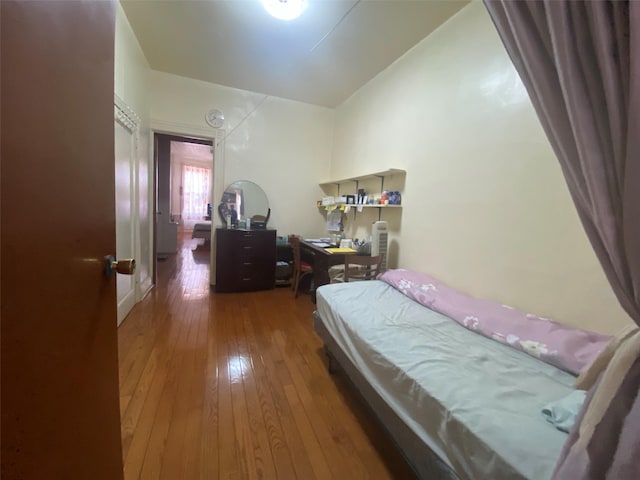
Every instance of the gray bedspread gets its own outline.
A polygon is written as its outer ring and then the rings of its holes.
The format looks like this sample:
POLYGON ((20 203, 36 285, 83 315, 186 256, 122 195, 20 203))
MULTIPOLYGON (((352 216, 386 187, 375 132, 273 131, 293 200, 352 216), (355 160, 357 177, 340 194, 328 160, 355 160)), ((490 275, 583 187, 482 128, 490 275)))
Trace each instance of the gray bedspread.
POLYGON ((541 412, 545 406, 572 393, 574 376, 507 346, 469 331, 447 317, 423 307, 382 281, 324 285, 317 290, 317 310, 324 324, 340 347, 378 393, 416 434, 462 478, 481 479, 509 479, 514 478, 549 479, 567 435, 546 422, 541 412))

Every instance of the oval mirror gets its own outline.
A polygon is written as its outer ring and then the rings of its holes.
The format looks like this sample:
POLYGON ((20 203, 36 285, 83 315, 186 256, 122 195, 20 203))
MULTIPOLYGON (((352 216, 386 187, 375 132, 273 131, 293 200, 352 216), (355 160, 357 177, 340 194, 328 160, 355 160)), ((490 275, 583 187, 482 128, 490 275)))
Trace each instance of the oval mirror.
POLYGON ((227 225, 227 218, 230 219, 232 226, 237 225, 238 221, 243 219, 250 218, 252 223, 256 222, 256 226, 266 226, 270 212, 267 196, 260 186, 253 182, 245 180, 240 180, 234 182, 227 187, 223 193, 218 209, 223 224, 227 225))

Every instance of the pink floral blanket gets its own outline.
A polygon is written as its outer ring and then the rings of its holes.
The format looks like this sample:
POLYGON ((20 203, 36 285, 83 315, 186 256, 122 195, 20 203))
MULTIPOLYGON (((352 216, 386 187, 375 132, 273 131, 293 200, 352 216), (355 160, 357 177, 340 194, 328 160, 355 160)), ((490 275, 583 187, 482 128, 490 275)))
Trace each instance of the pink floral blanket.
POLYGON ((379 278, 415 301, 456 321, 468 329, 513 347, 554 366, 577 375, 589 366, 604 347, 608 344, 612 337, 594 332, 569 327, 539 316, 521 311, 515 308, 490 301, 474 298, 452 289, 428 275, 404 269, 386 271, 379 278))

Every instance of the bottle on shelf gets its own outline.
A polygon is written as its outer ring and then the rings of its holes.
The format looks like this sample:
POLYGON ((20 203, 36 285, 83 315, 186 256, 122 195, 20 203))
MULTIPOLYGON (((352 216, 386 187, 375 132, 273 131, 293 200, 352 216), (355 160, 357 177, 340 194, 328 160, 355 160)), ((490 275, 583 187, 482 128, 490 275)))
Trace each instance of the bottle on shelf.
POLYGON ((392 191, 388 193, 388 198, 390 206, 391 205, 400 205, 401 203, 401 195, 399 191, 392 191))

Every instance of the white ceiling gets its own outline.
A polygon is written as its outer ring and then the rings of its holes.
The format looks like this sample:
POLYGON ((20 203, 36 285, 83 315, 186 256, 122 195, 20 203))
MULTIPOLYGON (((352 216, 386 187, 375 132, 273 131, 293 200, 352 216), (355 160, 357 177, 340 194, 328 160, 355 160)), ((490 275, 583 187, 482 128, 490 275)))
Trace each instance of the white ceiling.
POLYGON ((360 87, 393 62, 467 4, 469 0, 309 0, 309 5, 301 17, 289 22, 273 18, 264 9, 259 0, 121 0, 125 12, 152 69, 218 84, 328 107, 338 106, 360 87))

